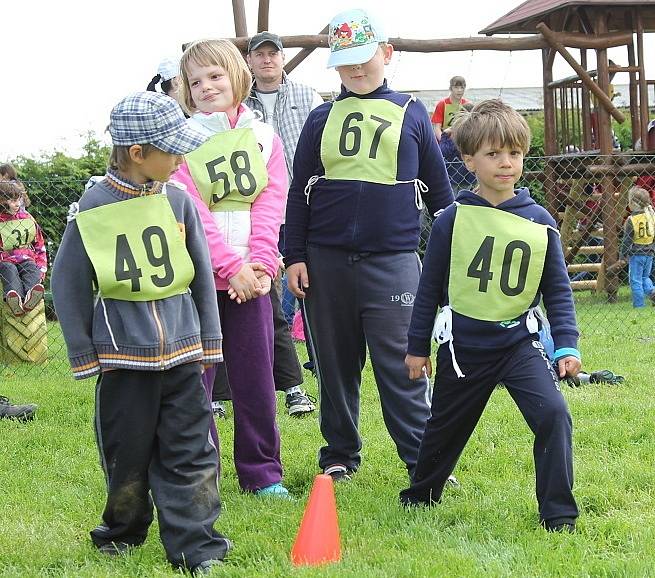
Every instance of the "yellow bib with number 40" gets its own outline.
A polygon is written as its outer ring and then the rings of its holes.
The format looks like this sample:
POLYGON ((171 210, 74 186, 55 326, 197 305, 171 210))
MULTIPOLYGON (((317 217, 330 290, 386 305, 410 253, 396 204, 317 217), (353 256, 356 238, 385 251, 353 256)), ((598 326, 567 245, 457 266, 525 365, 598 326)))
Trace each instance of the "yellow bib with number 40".
POLYGON ((541 281, 548 243, 548 227, 496 208, 458 205, 456 213, 451 244, 451 260, 448 290, 449 305, 458 313, 476 319, 486 321, 502 321, 518 317, 529 309, 537 293, 541 281))

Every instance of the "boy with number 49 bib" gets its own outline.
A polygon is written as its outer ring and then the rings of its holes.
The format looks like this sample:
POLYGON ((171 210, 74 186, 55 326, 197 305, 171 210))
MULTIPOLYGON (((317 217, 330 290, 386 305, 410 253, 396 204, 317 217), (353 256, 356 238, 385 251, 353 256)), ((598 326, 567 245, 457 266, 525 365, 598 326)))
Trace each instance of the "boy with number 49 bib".
POLYGON ((531 199, 528 189, 513 190, 521 175, 530 140, 529 128, 520 114, 496 99, 482 102, 456 120, 452 134, 468 169, 475 173, 480 187, 475 191, 462 191, 454 203, 438 216, 432 228, 411 321, 406 361, 411 379, 431 373, 430 340, 433 329, 438 342, 437 369, 431 414, 422 440, 412 485, 399 495, 404 505, 438 503, 446 482, 477 423, 496 385, 503 382, 535 436, 534 447, 537 497, 541 524, 549 531, 573 531, 578 512, 573 495, 572 422, 555 373, 538 337, 539 319, 538 305, 542 297, 550 320, 555 349, 554 358, 560 377, 578 375, 581 356, 576 348, 578 336, 572 294, 557 229, 551 216, 531 199), (438 307, 442 307, 435 325, 434 320, 438 307))
POLYGON ((112 111, 109 129, 114 145, 106 178, 85 191, 78 206, 73 205, 53 270, 52 283, 54 300, 76 379, 97 376, 95 430, 108 493, 102 523, 90 532, 94 544, 103 554, 120 554, 143 543, 153 518, 153 502, 157 509, 161 539, 169 561, 176 567, 202 573, 222 561, 231 543, 212 527, 220 512, 217 478, 218 465, 217 450, 208 436, 212 414, 201 380, 202 365, 222 361, 222 338, 206 240, 197 210, 185 191, 167 181, 183 161, 183 155, 200 146, 207 138, 189 126, 178 104, 166 95, 144 91, 125 98, 112 111))
POLYGON ((428 383, 424 376, 409 381, 403 363, 407 331, 420 271, 417 249, 424 201, 432 215, 453 201, 446 170, 424 106, 410 95, 390 91, 384 78, 384 68, 394 52, 378 22, 363 10, 350 10, 333 17, 329 29, 330 55, 328 66, 337 68, 343 87, 338 99, 312 110, 303 128, 294 159, 293 181, 287 202, 285 259, 289 288, 298 297, 304 299, 311 341, 315 351, 320 394, 320 428, 327 445, 320 449, 319 466, 336 480, 348 479, 360 464, 361 439, 358 432, 361 374, 368 348, 379 393, 385 424, 410 475, 414 468, 420 439, 429 412, 428 383))

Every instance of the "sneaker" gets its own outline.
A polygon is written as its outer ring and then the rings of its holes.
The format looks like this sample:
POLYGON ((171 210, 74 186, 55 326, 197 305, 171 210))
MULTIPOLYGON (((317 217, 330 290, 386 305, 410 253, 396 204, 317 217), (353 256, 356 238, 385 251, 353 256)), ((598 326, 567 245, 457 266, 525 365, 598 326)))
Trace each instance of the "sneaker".
POLYGON ((40 283, 35 284, 26 294, 23 306, 24 311, 28 312, 34 309, 43 298, 45 291, 44 286, 40 283))
POLYGON ((127 554, 129 550, 132 546, 125 542, 120 541, 118 542, 112 542, 104 544, 98 546, 98 550, 103 554, 110 556, 116 556, 123 555, 127 554))
POLYGON ((223 560, 215 559, 210 559, 202 562, 191 568, 190 572, 192 576, 210 574, 214 568, 221 566, 224 564, 223 560))
POLYGON ((351 481, 354 471, 348 468, 342 464, 333 464, 323 469, 323 473, 330 476, 334 483, 351 481))
POLYGON ((226 418, 227 414, 226 407, 222 402, 218 401, 212 401, 211 405, 214 416, 221 418, 226 418))
POLYGON ((605 383, 615 385, 624 383, 624 376, 614 374, 611 370, 599 370, 590 374, 590 383, 605 383))
POLYGON ((37 405, 33 404, 17 405, 11 403, 8 398, 4 396, 0 396, 0 418, 15 419, 23 421, 30 420, 32 419, 37 408, 37 405))
POLYGON ((450 475, 447 479, 447 481, 446 483, 454 487, 459 487, 460 485, 459 481, 457 479, 454 475, 450 475))
POLYGON ((557 518, 559 519, 547 520, 542 522, 543 527, 545 528, 547 532, 570 533, 574 533, 576 528, 575 519, 571 518, 557 518))
POLYGON ((283 484, 279 482, 269 486, 255 490, 254 493, 255 495, 265 497, 272 497, 286 499, 290 499, 291 496, 287 488, 282 485, 283 484))
POLYGON ((285 404, 288 409, 289 415, 298 417, 315 411, 316 407, 315 405, 316 399, 306 394, 307 393, 301 390, 286 395, 286 400, 285 404))
POLYGON ((648 296, 651 301, 653 306, 655 306, 655 290, 648 296))
POLYGON ((11 290, 7 292, 5 299, 7 304, 13 315, 17 317, 24 315, 25 311, 23 308, 22 298, 15 290, 11 290))

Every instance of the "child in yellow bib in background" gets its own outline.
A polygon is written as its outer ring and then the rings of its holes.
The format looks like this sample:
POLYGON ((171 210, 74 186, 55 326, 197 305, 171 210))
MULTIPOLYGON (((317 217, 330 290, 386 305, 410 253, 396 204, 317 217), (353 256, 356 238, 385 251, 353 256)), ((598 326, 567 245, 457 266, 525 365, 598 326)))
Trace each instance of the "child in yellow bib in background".
POLYGON ((202 145, 206 137, 189 126, 178 104, 167 95, 143 91, 125 98, 112 110, 109 130, 114 144, 106 177, 86 190, 78 204, 74 202, 53 269, 52 282, 54 302, 76 379, 97 376, 95 418, 96 438, 107 485, 107 499, 101 523, 90 532, 94 545, 105 555, 127 553, 144 542, 153 519, 153 502, 157 509, 160 537, 169 561, 174 567, 201 573, 222 562, 231 543, 213 528, 220 511, 217 481, 218 450, 208 437, 212 413, 201 380, 202 365, 222 361, 221 332, 206 241, 197 210, 184 190, 168 181, 182 161, 182 155, 202 145))
POLYGON ((47 269, 47 257, 42 231, 34 219, 25 209, 23 205, 24 188, 18 180, 2 180, 0 184, 0 281, 2 285, 4 299, 14 316, 21 316, 35 308, 43 297, 45 289, 42 283, 47 269))
POLYGON ((521 115, 498 100, 483 101, 456 120, 452 134, 468 169, 476 174, 479 187, 476 191, 464 191, 435 220, 429 240, 409 330, 406 362, 411 379, 432 373, 430 351, 433 328, 438 342, 437 369, 431 412, 420 447, 415 473, 410 487, 401 493, 401 502, 406 505, 433 504, 440 500, 443 488, 497 384, 503 382, 535 436, 536 489, 541 523, 548 531, 573 531, 578 511, 572 492, 573 476, 571 443, 572 421, 556 375, 538 337, 541 316, 538 306, 543 297, 555 346, 555 363, 561 377, 576 375, 580 368, 580 354, 576 348, 578 336, 573 299, 558 233, 551 215, 532 200, 527 189, 513 189, 522 174, 523 158, 529 149, 530 131, 521 115))
POLYGON ((626 221, 624 227, 624 233, 620 249, 620 255, 623 260, 627 259, 629 264, 629 279, 632 296, 633 307, 640 308, 646 305, 645 299, 648 298, 655 306, 655 289, 651 276, 655 251, 655 214, 648 191, 639 187, 631 187, 628 196, 628 203, 631 214, 626 221))

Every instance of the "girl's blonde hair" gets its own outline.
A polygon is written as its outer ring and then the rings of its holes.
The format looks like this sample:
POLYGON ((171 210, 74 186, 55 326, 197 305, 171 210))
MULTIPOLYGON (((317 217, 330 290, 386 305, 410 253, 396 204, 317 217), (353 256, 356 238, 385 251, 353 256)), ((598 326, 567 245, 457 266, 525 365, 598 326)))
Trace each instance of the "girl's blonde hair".
POLYGON ((242 55, 231 41, 223 39, 210 39, 196 41, 187 46, 182 56, 180 67, 181 84, 178 88, 181 106, 185 109, 187 113, 192 114, 197 108, 192 98, 189 83, 188 67, 191 62, 199 66, 219 66, 224 69, 231 83, 234 99, 234 105, 238 106, 248 97, 253 83, 252 76, 242 55))
POLYGON ((518 112, 498 99, 489 99, 476 104, 470 112, 462 111, 456 115, 452 128, 452 138, 461 153, 472 156, 485 145, 516 148, 527 154, 531 139, 531 133, 526 121, 518 112))
POLYGON ((631 211, 642 211, 653 218, 655 218, 655 213, 649 193, 644 189, 637 186, 632 186, 628 193, 628 204, 631 211))

